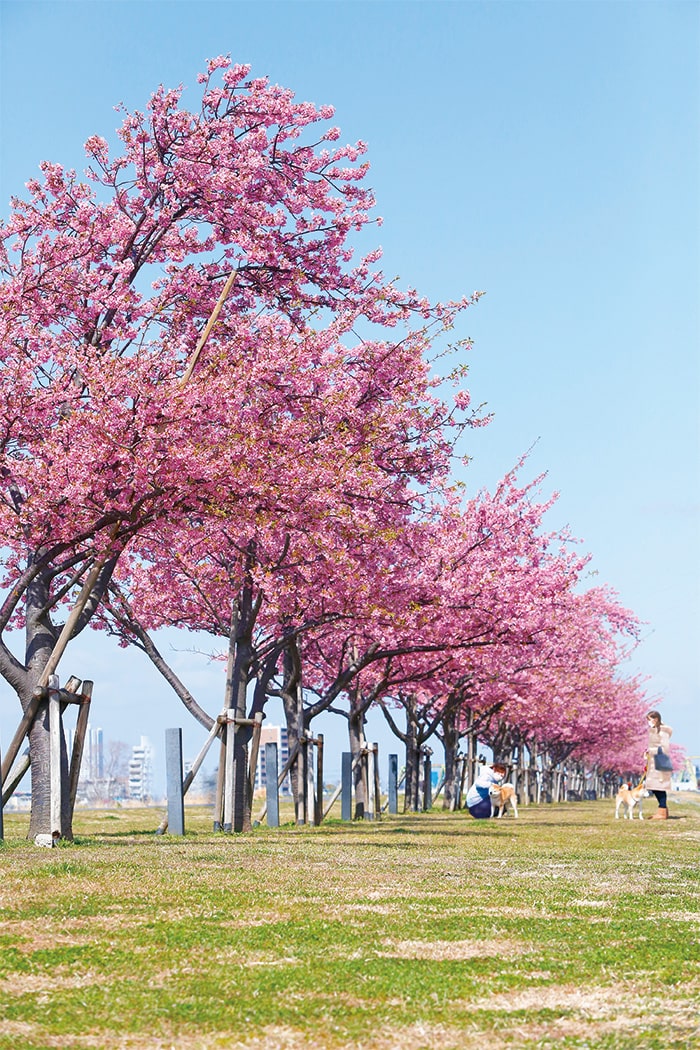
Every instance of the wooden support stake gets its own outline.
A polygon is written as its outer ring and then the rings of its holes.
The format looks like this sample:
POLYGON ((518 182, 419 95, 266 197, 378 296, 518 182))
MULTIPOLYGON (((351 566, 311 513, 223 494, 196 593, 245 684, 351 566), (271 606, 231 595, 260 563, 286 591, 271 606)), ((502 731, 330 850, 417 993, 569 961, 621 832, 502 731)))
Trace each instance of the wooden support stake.
POLYGON ((442 792, 444 787, 446 778, 444 770, 440 777, 433 796, 432 797, 432 803, 434 804, 442 792))
POLYGON ((10 775, 7 777, 2 789, 2 805, 4 806, 17 788, 26 773, 30 767, 30 759, 28 749, 13 768, 10 775))
POLYGON ((48 682, 49 692, 49 724, 50 746, 50 833, 53 839, 60 838, 62 833, 61 813, 62 809, 61 744, 61 718, 60 701, 58 693, 59 687, 58 675, 51 675, 48 682))
MULTIPOLYGON (((82 701, 78 711, 69 771, 69 793, 71 814, 74 809, 76 800, 85 739, 87 730, 92 692, 94 683, 88 680, 83 683, 82 692, 82 701)), ((76 683, 75 689, 69 690, 77 693, 77 687, 80 686, 80 681, 72 678, 66 686, 67 691, 69 685, 76 683)))
POLYGON ((262 724, 264 716, 262 712, 257 712, 254 717, 249 760, 248 783, 249 796, 251 807, 254 796, 255 783, 262 724))
POLYGON ((464 756, 462 760, 462 766, 460 778, 459 799, 458 808, 463 808, 463 800, 466 796, 466 787, 469 770, 469 764, 468 757, 464 756))
POLYGON ((373 746, 374 756, 374 782, 373 786, 374 792, 374 807, 375 819, 381 819, 381 791, 379 765, 379 746, 376 742, 373 746))
POLYGON ((17 730, 9 746, 1 765, 2 784, 4 785, 10 770, 15 761, 20 748, 46 698, 42 689, 35 689, 26 710, 21 719, 17 730))
MULTIPOLYGON (((4 800, 2 797, 2 793, 0 790, 0 841, 4 840, 4 833, 3 812, 4 800)), ((1 753, 0 758, 1 760, 1 753)))
POLYGON ((221 724, 215 721, 202 748, 194 761, 190 770, 184 779, 183 784, 183 795, 186 794, 202 764, 213 742, 221 732, 221 724))

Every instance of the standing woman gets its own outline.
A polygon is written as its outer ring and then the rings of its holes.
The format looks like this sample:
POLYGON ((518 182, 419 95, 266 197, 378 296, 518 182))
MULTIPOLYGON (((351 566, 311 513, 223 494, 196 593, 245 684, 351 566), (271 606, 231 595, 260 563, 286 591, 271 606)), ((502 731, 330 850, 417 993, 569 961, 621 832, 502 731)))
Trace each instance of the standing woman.
POLYGON ((651 819, 668 819, 667 794, 671 787, 672 766, 670 758, 670 740, 672 733, 671 727, 662 723, 659 711, 650 711, 647 716, 648 732, 647 771, 645 781, 645 786, 657 799, 659 807, 651 819))

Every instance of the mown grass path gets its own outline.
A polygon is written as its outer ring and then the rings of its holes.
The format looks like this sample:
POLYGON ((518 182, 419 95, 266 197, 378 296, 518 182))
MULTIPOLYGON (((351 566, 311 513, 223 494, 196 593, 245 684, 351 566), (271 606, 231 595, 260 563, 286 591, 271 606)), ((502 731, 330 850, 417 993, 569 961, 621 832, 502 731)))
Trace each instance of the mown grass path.
POLYGON ((27 818, 6 815, 6 842, 0 849, 2 926, 0 936, 0 1050, 43 1050, 48 1047, 151 1050, 245 1047, 254 1050, 361 1047, 371 1049, 572 1047, 659 1050, 700 1046, 700 907, 700 805, 673 801, 667 823, 614 821, 611 801, 521 808, 521 819, 475 822, 462 812, 386 818, 375 824, 328 823, 316 830, 284 826, 235 837, 212 834, 210 811, 189 809, 186 838, 152 836, 161 814, 151 809, 81 813, 76 821, 76 843, 41 851, 25 841, 27 818))

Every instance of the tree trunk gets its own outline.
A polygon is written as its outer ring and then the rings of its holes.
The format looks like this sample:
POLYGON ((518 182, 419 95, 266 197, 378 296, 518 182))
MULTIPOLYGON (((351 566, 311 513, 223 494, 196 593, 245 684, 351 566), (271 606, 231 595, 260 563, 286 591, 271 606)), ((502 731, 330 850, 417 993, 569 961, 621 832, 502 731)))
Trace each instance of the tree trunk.
POLYGON ((217 787, 217 797, 214 823, 216 828, 221 820, 225 832, 244 832, 252 827, 252 801, 248 788, 247 743, 250 737, 250 729, 239 722, 246 718, 247 689, 252 657, 252 635, 255 619, 251 582, 248 576, 244 582, 237 600, 232 605, 229 631, 227 673, 224 695, 224 708, 228 716, 222 741, 217 787))
POLYGON ((417 737, 417 727, 411 716, 411 712, 407 710, 407 716, 405 778, 404 811, 418 812, 419 808, 420 773, 420 749, 417 737))
POLYGON ((458 708, 454 706, 447 710, 442 726, 443 730, 442 741, 444 749, 445 763, 443 809, 453 811, 456 807, 459 790, 460 765, 458 758, 460 736, 457 726, 458 708))
MULTIPOLYGON (((249 832, 252 827, 252 801, 248 787, 248 745, 252 733, 251 726, 237 724, 233 736, 234 757, 233 768, 234 787, 233 800, 233 832, 249 832)), ((247 694, 248 674, 252 656, 250 640, 247 636, 237 641, 234 677, 236 690, 234 708, 236 719, 245 719, 247 715, 247 694)), ((233 731, 235 726, 229 725, 229 731, 233 731)))
POLYGON ((285 648, 283 655, 283 678, 282 699, 287 731, 288 748, 290 756, 297 748, 298 760, 291 765, 289 776, 297 821, 303 816, 303 789, 301 756, 299 744, 305 730, 303 702, 297 650, 291 645, 285 648))
MULTIPOLYGON (((350 751, 352 756, 353 764, 366 744, 364 732, 365 717, 362 711, 353 710, 352 699, 351 697, 351 708, 348 720, 348 731, 350 751)), ((367 803, 366 765, 361 758, 354 766, 353 775, 353 782, 355 797, 354 819, 364 819, 366 813, 367 803)))
MULTIPOLYGON (((28 838, 33 840, 38 834, 49 835, 55 830, 59 830, 63 838, 73 840, 72 815, 68 790, 64 791, 61 803, 61 829, 51 829, 50 786, 50 746, 48 709, 45 707, 30 729, 29 736, 32 799, 28 838)), ((27 589, 25 641, 25 661, 27 669, 27 693, 19 698, 25 711, 33 689, 42 674, 55 645, 57 634, 47 615, 41 615, 41 610, 46 606, 49 596, 49 586, 44 574, 39 574, 27 589)), ((68 780, 68 763, 65 737, 61 728, 61 782, 67 786, 68 780)))

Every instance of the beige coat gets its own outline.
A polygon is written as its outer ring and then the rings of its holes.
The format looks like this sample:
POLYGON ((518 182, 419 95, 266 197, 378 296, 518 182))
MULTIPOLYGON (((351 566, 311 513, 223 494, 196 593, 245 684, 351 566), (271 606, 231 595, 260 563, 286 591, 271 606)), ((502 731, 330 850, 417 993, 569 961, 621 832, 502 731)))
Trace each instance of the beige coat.
POLYGON ((654 766, 654 756, 660 746, 666 754, 670 754, 670 740, 672 733, 671 727, 662 723, 658 729, 649 729, 648 734, 647 771, 645 781, 646 789, 651 790, 670 791, 672 772, 657 771, 654 766))

